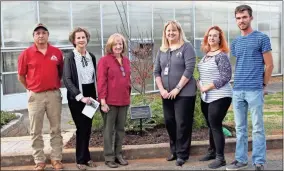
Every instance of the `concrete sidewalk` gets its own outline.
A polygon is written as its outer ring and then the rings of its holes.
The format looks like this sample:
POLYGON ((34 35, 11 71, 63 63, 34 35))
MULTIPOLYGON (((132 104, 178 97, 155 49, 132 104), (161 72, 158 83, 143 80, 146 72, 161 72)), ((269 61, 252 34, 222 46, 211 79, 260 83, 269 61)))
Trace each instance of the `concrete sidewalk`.
MULTIPOLYGON (((1 159, 3 159, 3 156, 11 156, 26 155, 28 156, 32 154, 32 150, 31 146, 32 142, 31 140, 31 136, 22 136, 20 137, 5 137, 1 138, 1 159)), ((64 145, 69 141, 74 134, 76 130, 72 129, 62 132, 63 142, 64 145)), ((48 134, 43 134, 43 138, 45 147, 44 148, 44 152, 47 154, 49 154, 51 150, 50 141, 50 135, 48 134)))
MULTIPOLYGON (((175 166, 175 161, 167 162, 165 158, 161 158, 143 159, 129 160, 129 166, 119 166, 118 168, 112 169, 105 166, 104 162, 94 162, 98 166, 94 168, 88 168, 88 170, 210 170, 207 166, 211 161, 205 162, 199 162, 198 159, 201 158, 201 155, 192 155, 189 159, 182 167, 175 166)), ((265 166, 265 170, 283 170, 283 162, 282 158, 283 152, 282 150, 267 150, 267 163, 265 166)), ((21 166, 1 167, 1 170, 33 170, 34 165, 27 166, 21 166)), ((64 170, 78 170, 75 163, 64 163, 64 170)), ((227 165, 231 163, 234 159, 234 153, 227 153, 225 154, 227 165)), ((255 170, 251 163, 251 152, 249 152, 249 166, 246 170, 255 170)), ((48 164, 46 170, 52 170, 51 166, 52 165, 48 164)), ((225 170, 225 166, 215 170, 225 170)))
MULTIPOLYGON (((11 166, 32 165, 34 162, 32 157, 31 138, 30 136, 26 136, 22 137, 11 137, 1 138, 1 166, 5 167, 7 166, 11 166)), ((160 144, 131 145, 123 145, 123 150, 124 156, 128 159, 139 159, 160 158, 164 158, 169 155, 169 143, 162 143, 160 144)), ((191 150, 191 155, 199 155, 207 153, 208 144, 208 140, 205 141, 192 141, 191 150)), ((283 149, 283 139, 282 135, 275 135, 273 136, 267 136, 267 149, 283 149)), ((63 163, 75 163, 75 154, 76 150, 73 148, 69 149, 63 149, 63 163)), ((93 160, 98 161, 104 161, 103 148, 89 148, 93 160)), ((230 153, 234 152, 235 148, 235 138, 226 139, 225 153, 230 153)), ((47 162, 49 162, 49 155, 51 150, 50 145, 49 139, 49 135, 45 134, 44 139, 45 146, 44 150, 47 157, 47 162)), ((70 131, 62 134, 64 140, 64 144, 71 138, 74 133, 74 129, 70 131)), ((249 138, 249 150, 251 151, 252 140, 253 139, 249 138)))

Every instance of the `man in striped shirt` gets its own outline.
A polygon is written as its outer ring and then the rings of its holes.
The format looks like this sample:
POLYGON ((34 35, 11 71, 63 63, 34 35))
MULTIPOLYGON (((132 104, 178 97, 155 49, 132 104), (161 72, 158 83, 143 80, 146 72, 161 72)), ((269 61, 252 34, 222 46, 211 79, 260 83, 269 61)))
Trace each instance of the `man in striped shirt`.
POLYGON ((235 16, 237 24, 241 32, 241 36, 237 37, 231 44, 231 49, 232 55, 236 57, 233 93, 233 106, 237 141, 236 139, 235 161, 225 169, 228 170, 240 170, 246 168, 248 165, 248 131, 247 124, 248 108, 252 118, 252 124, 253 128, 252 135, 253 142, 252 143, 253 148, 252 155, 252 162, 255 167, 255 170, 264 170, 263 166, 266 161, 266 143, 263 118, 264 90, 271 76, 273 68, 273 63, 271 51, 271 46, 269 37, 263 33, 252 29, 251 22, 253 19, 251 6, 246 5, 240 5, 235 10, 235 16))

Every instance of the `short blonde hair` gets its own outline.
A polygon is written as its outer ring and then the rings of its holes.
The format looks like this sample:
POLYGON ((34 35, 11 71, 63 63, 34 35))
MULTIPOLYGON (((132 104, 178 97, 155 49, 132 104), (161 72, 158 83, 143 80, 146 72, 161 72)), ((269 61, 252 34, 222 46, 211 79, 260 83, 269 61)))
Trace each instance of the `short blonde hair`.
POLYGON ((73 45, 75 48, 76 46, 74 43, 75 38, 75 34, 79 32, 84 32, 86 36, 87 39, 87 43, 89 43, 90 39, 90 33, 87 31, 88 30, 81 27, 77 27, 75 28, 74 28, 72 32, 70 32, 69 36, 69 40, 73 45))
POLYGON ((115 33, 113 34, 109 37, 105 47, 105 53, 108 54, 113 54, 113 52, 112 48, 115 43, 115 38, 119 37, 120 38, 121 38, 123 43, 123 47, 122 54, 125 55, 126 49, 127 47, 126 40, 123 35, 122 35, 118 33, 115 33))
POLYGON ((169 20, 171 21, 166 22, 164 26, 162 38, 162 44, 160 48, 160 49, 162 52, 166 52, 169 48, 169 43, 166 37, 166 30, 167 26, 171 25, 170 24, 174 26, 178 29, 179 33, 179 42, 181 46, 184 42, 189 42, 186 38, 183 30, 180 23, 179 22, 174 20, 169 20))

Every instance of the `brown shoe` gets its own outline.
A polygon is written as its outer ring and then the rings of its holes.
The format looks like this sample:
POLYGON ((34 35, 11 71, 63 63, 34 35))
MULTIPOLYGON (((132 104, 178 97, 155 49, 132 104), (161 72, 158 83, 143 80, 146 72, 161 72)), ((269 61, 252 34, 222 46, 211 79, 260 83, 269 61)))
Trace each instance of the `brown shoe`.
POLYGON ((37 163, 34 168, 34 170, 43 171, 45 169, 46 165, 45 163, 37 163))
POLYGON ((57 160, 51 160, 51 164, 53 168, 53 169, 58 170, 62 170, 63 168, 63 163, 62 165, 61 161, 57 160))

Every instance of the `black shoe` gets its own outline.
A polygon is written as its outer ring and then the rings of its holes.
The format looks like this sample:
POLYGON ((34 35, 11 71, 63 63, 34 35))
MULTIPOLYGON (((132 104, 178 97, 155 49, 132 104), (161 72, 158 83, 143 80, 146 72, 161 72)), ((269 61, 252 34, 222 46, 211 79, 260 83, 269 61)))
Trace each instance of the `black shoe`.
POLYGON ((264 170, 264 166, 261 164, 255 164, 255 169, 256 171, 260 171, 264 170))
POLYGON ((210 168, 211 169, 216 169, 226 165, 226 161, 224 160, 217 159, 215 160, 207 166, 210 168))
POLYGON ((177 159, 177 156, 172 154, 172 155, 169 156, 166 160, 168 161, 172 161, 177 159))
POLYGON ((124 157, 117 157, 115 160, 115 162, 119 164, 124 166, 128 165, 128 162, 124 159, 122 158, 124 157))
POLYGON ((105 164, 106 165, 111 168, 117 168, 119 166, 113 161, 106 161, 105 164))
POLYGON ((216 154, 212 152, 208 152, 205 156, 199 159, 199 161, 208 161, 216 158, 216 154))
POLYGON ((176 166, 182 166, 185 162, 186 161, 180 158, 177 158, 176 162, 176 166))

